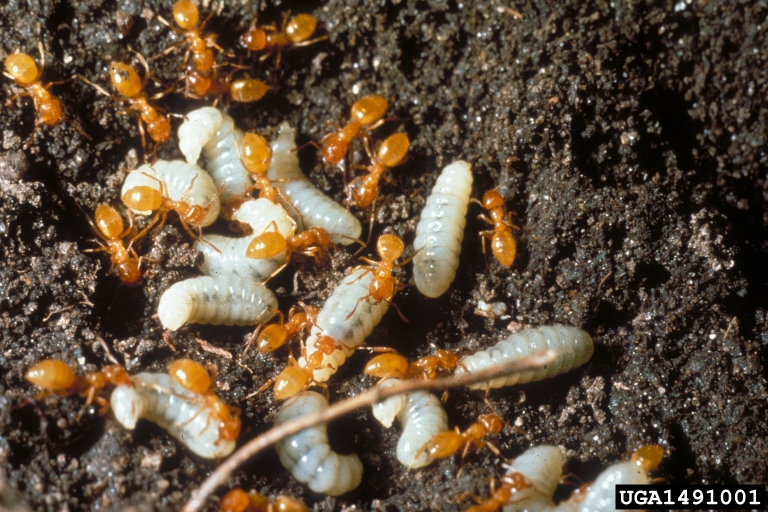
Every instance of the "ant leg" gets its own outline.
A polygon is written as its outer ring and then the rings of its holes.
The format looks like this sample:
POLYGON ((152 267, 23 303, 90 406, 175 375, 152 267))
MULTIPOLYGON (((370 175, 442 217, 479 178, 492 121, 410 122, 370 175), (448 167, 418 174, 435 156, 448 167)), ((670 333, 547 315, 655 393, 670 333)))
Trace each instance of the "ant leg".
POLYGON ((324 40, 328 39, 329 35, 325 35, 313 39, 293 44, 294 47, 302 47, 311 45, 324 40))
POLYGON ((37 120, 34 125, 33 130, 23 147, 25 150, 29 148, 34 141, 35 136, 39 129, 42 123, 40 120, 37 120))
POLYGON ((404 315, 396 303, 390 301, 390 305, 394 307, 394 308, 397 312, 399 317, 406 323, 410 323, 409 321, 404 315))
POLYGON ((366 245, 370 243, 375 222, 375 217, 377 198, 375 198, 371 206, 371 212, 369 220, 369 231, 368 236, 366 241, 366 245))

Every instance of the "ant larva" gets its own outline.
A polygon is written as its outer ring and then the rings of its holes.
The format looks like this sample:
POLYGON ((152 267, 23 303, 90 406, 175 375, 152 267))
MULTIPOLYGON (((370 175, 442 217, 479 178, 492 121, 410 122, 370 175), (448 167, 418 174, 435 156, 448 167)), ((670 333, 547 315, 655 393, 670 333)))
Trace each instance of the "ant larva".
POLYGON ((105 414, 108 409, 108 402, 96 394, 109 384, 116 385, 126 384, 129 380, 127 372, 121 365, 110 365, 97 372, 91 372, 83 376, 76 375, 73 369, 63 362, 55 359, 47 359, 32 366, 25 374, 25 379, 42 389, 38 398, 53 393, 65 396, 76 394, 87 397, 86 406, 91 404, 95 400, 100 406, 100 414, 105 414))
POLYGON ((565 373, 586 363, 590 358, 594 350, 594 344, 590 335, 584 331, 573 326, 557 325, 525 329, 486 349, 462 358, 456 370, 456 374, 470 373, 496 366, 549 349, 555 351, 559 355, 553 363, 538 369, 491 380, 487 382, 470 385, 470 389, 489 389, 541 380, 565 373))
POLYGON ((492 225, 493 229, 480 232, 483 254, 486 254, 486 241, 490 242, 492 252, 499 263, 506 267, 511 267, 516 255, 516 242, 512 234, 512 229, 520 229, 519 227, 511 223, 512 213, 507 211, 501 194, 495 190, 489 190, 484 195, 481 203, 475 199, 471 201, 479 204, 489 211, 490 219, 482 213, 477 217, 492 225))
POLYGON ((225 405, 211 390, 212 382, 204 367, 190 360, 182 360, 180 364, 171 366, 175 376, 165 373, 160 374, 143 372, 130 377, 130 382, 119 386, 113 391, 110 401, 116 419, 125 427, 132 430, 140 417, 155 422, 201 457, 219 459, 228 455, 234 450, 241 425, 238 408, 225 405), (193 391, 200 388, 207 383, 209 388, 202 392, 193 391), (201 378, 203 371, 207 377, 201 378))
POLYGON ((135 213, 146 216, 152 212, 157 212, 156 217, 144 231, 148 230, 158 222, 163 226, 169 211, 176 211, 184 227, 193 238, 200 238, 190 230, 189 225, 200 228, 212 224, 218 216, 220 209, 219 193, 209 175, 197 166, 179 160, 175 161, 158 160, 152 165, 146 164, 128 174, 121 189, 122 200, 127 207, 135 213))
POLYGON ((407 135, 403 133, 395 133, 387 138, 379 147, 374 156, 366 137, 365 142, 366 150, 371 159, 370 166, 352 165, 351 168, 365 169, 368 173, 351 181, 347 187, 350 202, 361 208, 366 208, 374 202, 378 195, 378 183, 385 171, 402 163, 406 156, 409 148, 409 140, 407 135))
POLYGON ((257 493, 253 490, 247 493, 242 488, 234 488, 225 494, 221 499, 220 512, 310 512, 310 509, 300 501, 285 495, 279 495, 275 498, 274 502, 270 502, 268 498, 257 493))
POLYGON ((251 344, 255 341, 259 352, 273 352, 284 345, 291 340, 298 334, 309 328, 315 320, 319 311, 319 308, 300 303, 291 307, 288 314, 288 318, 287 323, 282 312, 276 311, 278 318, 278 323, 266 325, 261 325, 254 333, 248 342, 243 352, 244 356, 251 344))
POLYGON ((339 127, 330 123, 338 130, 325 136, 321 139, 323 160, 326 165, 336 165, 347 155, 349 145, 354 138, 363 136, 367 139, 369 132, 384 123, 382 119, 388 107, 388 101, 380 95, 370 95, 359 99, 351 106, 351 120, 343 127, 339 127))
MULTIPOLYGON (((282 465, 299 481, 306 484, 312 491, 332 496, 338 496, 354 489, 361 483, 363 468, 362 463, 357 455, 341 455, 330 449, 327 432, 327 423, 321 423, 284 438, 275 444, 282 465)), ((298 417, 320 413, 329 407, 327 399, 319 393, 308 391, 285 403, 278 414, 274 424, 278 426, 298 417)))
POLYGON ((275 67, 279 68, 282 52, 290 46, 297 47, 308 46, 327 39, 327 34, 313 39, 309 39, 315 31, 317 24, 316 18, 309 14, 299 14, 289 19, 290 15, 290 10, 284 18, 280 30, 273 24, 258 27, 255 20, 251 27, 240 39, 240 44, 249 51, 267 51, 258 59, 262 62, 275 52, 277 54, 275 67))
POLYGON ((17 85, 23 88, 25 92, 18 93, 14 97, 30 96, 33 101, 35 110, 38 115, 32 132, 24 146, 25 150, 32 144, 35 135, 41 124, 52 126, 56 125, 62 118, 62 109, 60 101, 47 90, 53 85, 61 82, 51 82, 43 85, 40 81, 45 65, 45 56, 42 43, 38 41, 38 48, 40 53, 41 65, 39 71, 33 57, 23 53, 12 53, 4 60, 5 70, 3 74, 15 81, 17 85))
POLYGON ((90 81, 82 75, 76 75, 82 80, 93 87, 100 93, 116 101, 130 104, 127 112, 134 111, 139 113, 138 126, 141 137, 142 147, 146 157, 145 123, 146 131, 155 143, 154 153, 157 153, 157 144, 161 144, 169 139, 171 132, 170 116, 161 114, 159 110, 150 104, 150 100, 158 99, 166 94, 165 91, 148 98, 144 90, 150 75, 149 66, 141 54, 136 53, 137 57, 145 69, 145 75, 142 80, 136 71, 130 66, 124 63, 114 61, 110 64, 109 73, 112 84, 122 97, 114 96, 97 84, 90 81))
MULTIPOLYGON (((398 419, 402 428, 402 432, 397 444, 396 454, 397 458, 401 463, 409 468, 419 468, 429 465, 433 460, 421 449, 439 433, 448 430, 448 422, 447 415, 439 399, 435 396, 422 390, 388 398, 382 402, 373 405, 372 411, 375 418, 387 428, 391 427, 394 420, 398 419)), ((385 388, 398 385, 401 381, 393 378, 381 382, 379 386, 385 388)))
POLYGON ((137 286, 141 281, 141 260, 132 247, 133 243, 145 232, 140 233, 132 238, 126 247, 122 241, 133 231, 132 221, 126 229, 120 212, 105 204, 101 204, 96 209, 93 221, 86 215, 88 221, 96 235, 104 241, 105 245, 100 243, 103 247, 96 249, 85 249, 85 252, 93 252, 104 251, 109 253, 112 267, 122 282, 129 287, 137 286))
POLYGON ((451 372, 458 366, 458 357, 454 352, 444 349, 439 349, 430 355, 422 357, 410 363, 406 358, 394 351, 381 354, 371 359, 366 365, 363 373, 382 379, 390 378, 407 379, 434 379, 439 372, 451 372))
POLYGON ((461 159, 445 167, 438 178, 421 213, 421 217, 417 225, 413 248, 420 249, 413 259, 413 274, 416 287, 425 297, 436 298, 446 292, 454 279, 458 265, 473 177, 470 164, 461 159))

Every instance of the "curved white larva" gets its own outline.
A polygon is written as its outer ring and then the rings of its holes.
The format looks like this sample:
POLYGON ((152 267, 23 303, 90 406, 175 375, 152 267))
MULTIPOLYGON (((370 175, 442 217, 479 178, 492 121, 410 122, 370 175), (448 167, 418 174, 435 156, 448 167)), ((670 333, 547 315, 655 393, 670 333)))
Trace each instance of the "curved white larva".
POLYGON ((556 446, 548 445, 541 445, 529 449, 515 459, 509 468, 506 474, 518 473, 522 475, 531 483, 532 487, 515 492, 510 503, 503 507, 504 512, 542 511, 546 510, 551 511, 554 507, 552 497, 561 478, 564 462, 561 452, 556 446))
MULTIPOLYGON (((206 235, 205 241, 196 241, 194 245, 195 249, 203 253, 204 259, 198 267, 205 275, 214 276, 237 276, 251 279, 261 283, 286 263, 286 252, 284 251, 271 258, 263 259, 254 259, 246 256, 246 250, 254 236, 236 238, 217 235, 206 235)), ((278 231, 285 237, 289 236, 293 229, 294 223, 281 206, 266 199, 258 199, 245 202, 233 215, 233 219, 249 225, 255 235, 261 234, 274 222, 278 231)))
POLYGON ((282 123, 278 138, 271 143, 273 154, 267 174, 272 184, 281 194, 280 200, 286 210, 297 222, 301 230, 313 227, 320 227, 329 232, 333 243, 348 245, 354 241, 349 238, 360 238, 362 228, 359 220, 345 208, 328 197, 311 183, 301 171, 296 151, 295 130, 287 123, 282 123), (335 236, 335 234, 345 235, 345 237, 335 236))
POLYGON ((158 316, 165 329, 177 330, 186 323, 194 323, 220 325, 252 325, 269 320, 274 314, 272 310, 277 309, 277 301, 273 293, 266 286, 258 284, 247 278, 220 276, 215 277, 201 276, 176 283, 167 289, 161 297, 158 307, 158 316))
MULTIPOLYGON (((397 417, 402 427, 402 433, 398 441, 396 453, 398 460, 404 465, 410 468, 418 468, 423 467, 431 463, 432 459, 426 451, 419 453, 423 447, 439 433, 448 430, 447 416, 438 397, 425 391, 421 390, 402 395, 394 396, 373 406, 373 415, 386 427, 391 426, 393 418, 397 417)), ((398 379, 388 379, 378 385, 386 387, 394 386, 402 381, 398 379)))
POLYGON ((174 381, 169 374, 145 373, 131 376, 132 385, 122 385, 115 388, 110 399, 111 407, 118 422, 128 429, 134 429, 138 419, 143 418, 158 424, 199 456, 213 459, 223 458, 233 452, 236 443, 232 440, 225 441, 219 439, 220 421, 211 420, 211 407, 205 407, 206 402, 200 394, 190 391, 174 381))
MULTIPOLYGON (((276 443, 276 449, 282 464, 299 481, 306 484, 312 491, 333 496, 337 496, 355 489, 361 482, 363 467, 357 455, 341 455, 331 450, 328 440, 326 422, 299 432, 276 443)), ((279 412, 275 421, 276 426, 295 418, 319 412, 330 407, 324 396, 312 391, 306 391, 298 396, 288 400, 279 412)))
MULTIPOLYGON (((389 302, 381 301, 376 303, 363 299, 368 295, 373 273, 359 266, 341 281, 318 314, 316 324, 312 327, 306 343, 307 356, 318 350, 314 345, 319 334, 328 335, 342 347, 329 354, 324 354, 323 367, 314 371, 314 379, 318 382, 326 382, 365 339, 379 322, 389 306, 389 302)), ((306 365, 303 356, 299 361, 300 366, 306 365)))
POLYGON ((604 512, 616 510, 615 494, 617 484, 627 485, 646 485, 650 483, 647 472, 634 461, 626 461, 612 465, 602 472, 590 487, 583 501, 578 506, 579 512, 604 512))
POLYGON ((202 151, 203 155, 206 160, 205 166, 217 188, 222 187, 221 200, 224 204, 249 189, 254 184, 251 176, 241 163, 239 151, 242 142, 243 132, 235 127, 234 122, 228 115, 222 113, 222 121, 215 134, 204 145, 202 151))
POLYGON ((445 167, 438 178, 421 214, 421 218, 416 228, 416 234, 413 246, 418 251, 413 259, 413 275, 416 286, 421 293, 430 298, 436 298, 446 292, 453 280, 459 263, 459 257, 466 221, 466 216, 473 180, 470 163, 460 160, 445 167))
POLYGON ((204 145, 213 138, 221 126, 223 121, 223 116, 221 112, 212 107, 202 107, 187 114, 184 121, 178 129, 179 147, 181 152, 185 157, 188 163, 197 163, 204 145))
MULTIPOLYGON (((163 183, 165 183, 167 197, 175 201, 183 200, 190 205, 196 205, 204 207, 210 207, 204 219, 198 226, 204 227, 213 223, 218 217, 220 210, 220 201, 216 194, 218 190, 208 174, 195 164, 190 164, 179 160, 171 161, 159 160, 154 163, 143 165, 128 174, 122 186, 121 196, 131 189, 138 186, 147 186, 156 190, 163 192, 163 183)), ((134 210, 135 214, 148 215, 152 212, 134 210)))
POLYGON ((594 351, 594 345, 591 336, 583 330, 570 326, 554 325, 523 330, 487 349, 462 358, 455 374, 477 371, 499 365, 549 349, 554 350, 559 355, 555 362, 542 368, 531 370, 492 380, 488 382, 469 385, 473 389, 495 388, 545 379, 567 372, 587 362, 594 351))

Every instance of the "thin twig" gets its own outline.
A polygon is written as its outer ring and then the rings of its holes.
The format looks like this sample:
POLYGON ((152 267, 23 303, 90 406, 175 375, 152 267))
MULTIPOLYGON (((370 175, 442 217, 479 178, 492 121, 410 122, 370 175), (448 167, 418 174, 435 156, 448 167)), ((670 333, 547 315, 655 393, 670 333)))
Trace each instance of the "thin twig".
POLYGON ((554 351, 548 350, 499 366, 471 373, 464 373, 441 379, 404 382, 398 385, 386 388, 375 386, 360 394, 334 404, 326 410, 313 414, 300 417, 277 426, 253 439, 243 446, 213 472, 192 495, 190 499, 185 505, 181 512, 196 512, 200 510, 209 496, 230 477, 234 470, 264 449, 291 435, 318 424, 328 422, 356 410, 382 401, 392 396, 427 389, 445 389, 469 385, 491 380, 504 376, 543 367, 557 360, 557 355, 554 351))

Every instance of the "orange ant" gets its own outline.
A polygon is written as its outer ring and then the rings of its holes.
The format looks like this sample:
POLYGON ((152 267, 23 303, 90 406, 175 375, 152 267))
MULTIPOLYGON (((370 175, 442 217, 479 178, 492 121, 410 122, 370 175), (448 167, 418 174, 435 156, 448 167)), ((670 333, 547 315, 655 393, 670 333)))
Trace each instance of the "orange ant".
POLYGON ((100 204, 95 211, 95 222, 86 216, 87 219, 93 230, 106 244, 97 249, 86 249, 87 252, 107 251, 111 256, 111 263, 122 282, 129 287, 137 286, 141 280, 141 260, 132 248, 132 244, 146 232, 144 231, 132 238, 127 247, 124 246, 122 240, 133 230, 132 223, 125 229, 122 217, 118 211, 108 205, 100 204))
POLYGON ((192 392, 203 395, 205 402, 205 407, 209 407, 213 410, 209 418, 214 418, 220 422, 218 441, 232 441, 238 438, 241 427, 240 408, 229 406, 222 402, 214 392, 217 369, 213 366, 210 373, 207 368, 190 359, 180 359, 169 364, 168 373, 175 382, 192 392))
POLYGON ((406 358, 394 351, 378 355, 371 359, 365 367, 364 373, 379 378, 388 378, 411 379, 420 378, 425 380, 434 379, 439 371, 453 371, 459 364, 458 356, 449 350, 441 349, 431 355, 422 357, 409 363, 406 358))
POLYGON ((397 133, 388 137, 378 149, 376 155, 372 153, 367 137, 364 144, 372 162, 369 166, 353 165, 352 168, 359 168, 367 170, 368 174, 354 179, 347 187, 348 193, 352 202, 361 208, 367 208, 376 200, 378 193, 378 183, 384 172, 389 168, 394 167, 402 163, 406 156, 409 148, 409 140, 407 135, 403 133, 397 133))
POLYGON ((468 508, 465 512, 496 512, 503 506, 509 503, 512 498, 513 494, 520 492, 533 487, 533 483, 520 473, 511 473, 503 476, 501 480, 501 485, 498 489, 492 490, 492 494, 490 498, 468 508))
POLYGON ((96 394, 109 384, 116 385, 130 384, 130 378, 126 370, 121 365, 111 365, 107 366, 99 372, 91 372, 83 376, 77 376, 72 368, 60 360, 48 359, 33 365, 25 374, 25 379, 42 389, 38 399, 53 393, 65 396, 76 394, 87 397, 86 406, 90 405, 94 400, 100 405, 100 415, 105 414, 109 407, 107 400, 96 394))
POLYGON ((377 251, 381 261, 376 262, 364 257, 359 258, 369 265, 359 266, 367 270, 358 279, 362 278, 368 272, 373 274, 368 293, 365 297, 360 298, 353 309, 346 318, 347 321, 355 312, 360 302, 364 300, 377 303, 384 301, 390 303, 395 294, 405 286, 397 278, 392 275, 393 270, 406 264, 412 259, 413 255, 397 265, 393 263, 404 253, 404 245, 401 239, 395 235, 389 234, 383 234, 377 241, 377 251))
POLYGON ((488 434, 496 434, 502 431, 506 423, 502 418, 495 414, 483 414, 478 417, 478 421, 472 424, 463 432, 457 427, 453 430, 444 431, 439 433, 422 447, 417 454, 417 459, 425 450, 431 459, 438 459, 447 458, 462 449, 462 462, 470 448, 477 450, 487 446, 499 457, 500 453, 496 447, 483 439, 488 434))
POLYGON ((240 44, 250 51, 258 51, 267 50, 265 54, 260 57, 260 61, 264 62, 271 54, 277 53, 275 68, 279 68, 282 52, 290 46, 299 47, 307 46, 328 39, 327 35, 309 39, 315 31, 317 24, 316 18, 309 14, 298 14, 289 20, 290 14, 289 10, 284 19, 280 30, 273 24, 257 27, 255 20, 250 29, 240 38, 240 44))
POLYGON ((252 342, 256 341, 258 349, 261 353, 274 351, 284 345, 296 335, 311 326, 319 311, 319 308, 300 303, 298 308, 295 304, 288 313, 288 320, 286 323, 283 313, 279 311, 275 311, 279 319, 278 323, 261 326, 256 330, 247 344, 243 354, 244 356, 252 342))
POLYGON ((145 125, 151 139, 157 144, 167 141, 171 133, 171 125, 169 116, 163 115, 154 107, 150 104, 150 100, 158 99, 168 93, 165 91, 148 98, 144 92, 150 73, 147 62, 140 54, 136 54, 146 71, 143 81, 130 65, 118 62, 111 62, 109 71, 111 82, 115 88, 124 98, 114 96, 98 85, 91 82, 85 77, 78 75, 80 79, 92 86, 99 92, 115 100, 129 104, 128 112, 136 110, 139 114, 138 126, 141 137, 143 149, 146 155, 145 125))
MULTIPOLYGON (((388 101, 380 95, 370 95, 359 99, 352 105, 350 121, 343 127, 339 127, 330 122, 330 124, 336 128, 336 132, 328 134, 321 139, 323 160, 326 165, 336 165, 344 158, 347 153, 350 142, 355 138, 363 136, 367 138, 367 133, 384 123, 383 117, 388 107, 388 101)), ((316 143, 311 143, 317 147, 321 147, 316 143)))
POLYGON ((265 259, 273 257, 285 252, 286 256, 286 263, 275 271, 273 275, 279 273, 290 260, 291 255, 295 253, 314 258, 316 264, 320 264, 323 254, 327 252, 331 244, 331 235, 325 229, 318 227, 313 227, 295 235, 296 227, 295 222, 290 234, 286 237, 279 232, 275 220, 261 234, 254 237, 246 249, 246 256, 255 259, 265 259))
POLYGON ((261 393, 274 383, 273 391, 275 400, 284 400, 292 397, 303 391, 307 390, 313 385, 317 385, 324 388, 327 394, 327 387, 324 383, 318 382, 314 379, 314 371, 325 368, 323 361, 324 357, 324 353, 321 349, 307 356, 306 348, 302 346, 302 356, 305 361, 305 366, 301 366, 293 356, 289 356, 287 365, 277 377, 271 379, 260 388, 256 393, 261 393))
POLYGON ((13 97, 29 96, 33 99, 34 107, 38 115, 33 131, 24 146, 26 150, 32 143, 35 134, 41 124, 52 126, 56 125, 61 120, 62 114, 61 102, 47 90, 52 86, 61 82, 50 82, 44 85, 40 81, 45 65, 45 57, 42 42, 37 42, 41 58, 41 65, 39 71, 33 58, 23 53, 15 53, 7 56, 4 63, 6 71, 2 73, 15 81, 17 85, 27 90, 13 97))
POLYGON ((490 241, 491 249, 498 262, 509 268, 515 259, 516 251, 516 242, 510 229, 521 229, 511 223, 512 212, 507 212, 502 196, 497 190, 489 190, 484 194, 482 203, 475 199, 471 201, 479 204, 489 211, 490 219, 482 213, 477 217, 494 226, 492 230, 480 231, 479 235, 482 239, 482 246, 483 254, 486 254, 486 240, 490 241))
POLYGON ((278 495, 273 503, 272 503, 265 497, 253 491, 247 493, 240 488, 234 488, 224 495, 221 501, 220 512, 309 512, 309 510, 304 504, 297 500, 284 495, 278 495))

